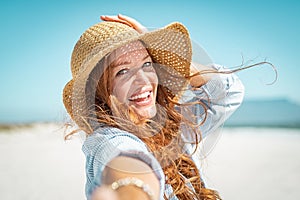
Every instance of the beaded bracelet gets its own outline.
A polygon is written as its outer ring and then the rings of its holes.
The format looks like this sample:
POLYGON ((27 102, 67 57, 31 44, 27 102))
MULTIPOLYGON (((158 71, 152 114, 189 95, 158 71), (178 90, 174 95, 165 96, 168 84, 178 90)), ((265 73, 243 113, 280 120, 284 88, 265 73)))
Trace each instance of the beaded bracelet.
POLYGON ((120 179, 116 181, 111 184, 111 188, 114 190, 116 190, 121 187, 130 185, 135 186, 143 190, 148 196, 150 200, 154 200, 154 194, 151 190, 150 186, 147 184, 146 184, 141 180, 137 178, 131 177, 126 178, 120 179))

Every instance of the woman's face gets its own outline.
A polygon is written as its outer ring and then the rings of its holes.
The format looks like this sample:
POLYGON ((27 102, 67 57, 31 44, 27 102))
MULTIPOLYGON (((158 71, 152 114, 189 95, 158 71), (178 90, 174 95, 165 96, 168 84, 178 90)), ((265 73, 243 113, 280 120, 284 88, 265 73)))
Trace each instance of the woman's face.
POLYGON ((119 48, 113 52, 111 54, 109 58, 110 62, 111 70, 111 75, 110 73, 111 81, 110 83, 111 87, 111 95, 115 96, 119 102, 131 107, 140 118, 144 119, 148 119, 156 115, 156 98, 158 82, 158 78, 155 70, 153 66, 152 60, 147 51, 143 45, 140 41, 136 41, 119 48))

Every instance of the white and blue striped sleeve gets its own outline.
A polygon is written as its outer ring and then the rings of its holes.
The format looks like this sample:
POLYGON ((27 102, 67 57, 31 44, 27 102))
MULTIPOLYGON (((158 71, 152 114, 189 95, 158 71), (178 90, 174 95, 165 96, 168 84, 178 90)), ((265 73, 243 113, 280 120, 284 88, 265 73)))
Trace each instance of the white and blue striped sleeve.
MULTIPOLYGON (((240 105, 242 103, 244 95, 244 87, 242 83, 238 77, 233 73, 226 74, 222 73, 217 73, 212 76, 210 80, 198 90, 187 90, 182 97, 181 102, 185 102, 200 101, 204 104, 207 109, 207 114, 206 118, 204 122, 200 127, 203 137, 205 137, 223 125, 223 124, 240 105)), ((204 118, 204 114, 205 112, 203 106, 197 104, 193 109, 193 113, 197 118, 199 124, 204 118)), ((211 67, 220 71, 225 71, 226 69, 219 65, 213 65, 211 67)))

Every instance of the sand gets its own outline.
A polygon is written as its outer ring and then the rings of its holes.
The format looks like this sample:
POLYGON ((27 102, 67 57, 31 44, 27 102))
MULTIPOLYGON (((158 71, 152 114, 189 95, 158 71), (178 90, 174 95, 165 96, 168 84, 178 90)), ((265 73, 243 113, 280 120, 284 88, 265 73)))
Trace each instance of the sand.
POLYGON ((79 200, 85 198, 84 191, 85 176, 84 173, 84 157, 81 151, 81 141, 77 138, 71 141, 65 142, 63 139, 63 129, 59 126, 52 124, 41 125, 37 123, 33 128, 17 129, 5 134, 0 134, 0 155, 1 159, 0 170, 0 199, 7 200, 79 200))
MULTIPOLYGON (((284 129, 226 128, 222 130, 222 135, 214 149, 205 160, 202 171, 208 186, 217 190, 225 200, 254 200, 279 199, 292 200, 300 198, 300 130, 292 129, 284 129)), ((80 200, 85 199, 84 191, 85 177, 84 171, 85 159, 81 151, 82 137, 76 137, 70 141, 64 142, 63 137, 63 130, 59 124, 36 124, 31 127, 21 127, 10 130, 1 130, 0 135, 0 199, 7 200, 70 200, 80 200)))
POLYGON ((270 199, 274 200, 281 199, 289 200, 300 199, 300 130, 282 129, 244 129, 225 129, 221 138, 212 153, 208 156, 205 167, 204 173, 209 186, 218 190, 224 199, 237 200, 266 200, 270 199))

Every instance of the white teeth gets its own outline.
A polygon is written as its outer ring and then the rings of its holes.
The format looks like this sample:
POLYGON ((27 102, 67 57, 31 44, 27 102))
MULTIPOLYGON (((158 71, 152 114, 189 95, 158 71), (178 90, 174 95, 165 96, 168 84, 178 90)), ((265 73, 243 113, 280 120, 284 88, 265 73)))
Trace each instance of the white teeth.
POLYGON ((146 91, 148 92, 145 92, 141 94, 134 96, 128 99, 132 101, 140 98, 144 98, 148 97, 151 93, 151 91, 146 91))

